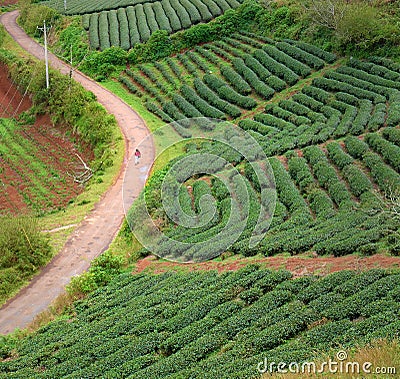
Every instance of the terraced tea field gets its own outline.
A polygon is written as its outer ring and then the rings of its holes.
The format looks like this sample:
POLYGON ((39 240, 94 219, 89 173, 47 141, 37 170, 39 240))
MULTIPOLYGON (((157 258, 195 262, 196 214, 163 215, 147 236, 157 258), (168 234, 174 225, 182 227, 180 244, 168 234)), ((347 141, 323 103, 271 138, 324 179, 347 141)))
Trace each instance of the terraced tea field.
POLYGON ((57 377, 154 378, 260 378, 259 365, 266 358, 271 362, 300 362, 311 359, 317 351, 346 350, 358 343, 364 344, 375 338, 399 336, 399 275, 382 270, 371 270, 367 272, 341 271, 322 278, 310 276, 292 280, 290 272, 263 270, 251 265, 239 271, 219 274, 215 272, 167 273, 160 275, 141 275, 122 274, 106 287, 97 291, 88 298, 75 304, 76 317, 53 322, 33 335, 19 342, 13 353, 13 358, 0 362, 0 378, 53 378, 57 377))
MULTIPOLYGON (((308 44, 293 41, 277 42, 246 33, 203 45, 179 55, 151 64, 142 64, 125 71, 119 80, 125 88, 144 102, 148 109, 167 122, 179 121, 173 125, 182 138, 191 138, 191 128, 179 120, 196 117, 210 117, 234 122, 250 134, 263 149, 274 172, 278 197, 270 229, 256 249, 249 248, 249 240, 259 212, 263 192, 251 167, 239 157, 234 158, 248 181, 247 187, 250 192, 250 222, 244 227, 245 231, 230 250, 245 255, 253 255, 260 252, 268 256, 283 252, 295 254, 307 251, 338 256, 358 252, 369 254, 385 249, 397 255, 399 250, 398 221, 392 217, 386 197, 398 193, 400 187, 399 144, 400 100, 400 66, 388 60, 375 58, 368 62, 352 59, 341 64, 334 55, 308 44)), ((204 241, 221 231, 229 215, 226 193, 220 190, 220 183, 214 180, 204 181, 205 176, 198 181, 187 181, 182 191, 181 204, 188 204, 186 211, 195 213, 201 211, 184 198, 192 196, 196 205, 204 194, 212 194, 217 200, 219 217, 195 232, 165 221, 170 237, 186 243, 204 241)), ((189 248, 177 251, 173 259, 200 260, 217 246, 194 252, 189 248)), ((204 150, 216 154, 221 154, 221 146, 217 145, 193 146, 187 151, 188 155, 204 150)), ((153 203, 152 214, 166 221, 166 216, 153 203)), ((171 248, 170 242, 158 246, 160 256, 171 248)), ((150 179, 149 191, 157 189, 150 179)), ((211 125, 206 122, 202 126, 207 130, 211 125)), ((233 228, 226 238, 235 233, 233 228)))
POLYGON ((166 30, 169 34, 184 29, 201 22, 207 22, 222 14, 227 10, 237 8, 243 0, 163 0, 159 1, 137 0, 128 0, 113 2, 83 1, 68 1, 66 12, 61 1, 50 0, 42 2, 42 4, 54 8, 60 12, 70 15, 83 15, 83 27, 89 31, 89 36, 91 48, 103 50, 111 46, 120 46, 124 49, 128 49, 138 43, 147 41, 155 30, 166 30))

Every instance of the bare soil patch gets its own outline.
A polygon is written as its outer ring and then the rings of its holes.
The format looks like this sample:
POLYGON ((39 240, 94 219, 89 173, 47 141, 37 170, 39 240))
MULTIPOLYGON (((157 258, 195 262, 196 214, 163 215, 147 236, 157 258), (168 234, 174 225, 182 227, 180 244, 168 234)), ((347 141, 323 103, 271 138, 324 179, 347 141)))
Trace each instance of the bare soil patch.
POLYGON ((132 273, 137 274, 143 272, 156 273, 156 274, 174 270, 179 271, 216 270, 219 272, 237 270, 251 263, 261 265, 261 267, 276 270, 281 269, 285 269, 292 272, 293 276, 297 277, 314 274, 323 275, 342 270, 366 270, 376 268, 396 269, 400 267, 400 257, 392 257, 381 254, 377 254, 369 257, 360 257, 356 255, 350 255, 342 257, 323 257, 304 255, 287 257, 281 256, 258 258, 242 258, 233 256, 224 260, 213 261, 191 264, 182 264, 171 262, 163 261, 154 256, 149 256, 136 262, 136 268, 132 273))
MULTIPOLYGON (((26 213, 33 210, 41 212, 62 209, 80 193, 85 189, 73 179, 84 168, 78 155, 86 162, 90 162, 93 158, 93 153, 87 148, 79 149, 66 135, 61 127, 53 125, 48 115, 39 115, 33 125, 24 125, 20 123, 17 127, 8 130, 0 124, 0 140, 10 154, 0 153, 0 214, 9 214, 26 213)), ((0 65, 0 118, 6 119, 16 118, 32 107, 32 103, 28 96, 21 93, 8 76, 8 68, 4 65, 0 65)))

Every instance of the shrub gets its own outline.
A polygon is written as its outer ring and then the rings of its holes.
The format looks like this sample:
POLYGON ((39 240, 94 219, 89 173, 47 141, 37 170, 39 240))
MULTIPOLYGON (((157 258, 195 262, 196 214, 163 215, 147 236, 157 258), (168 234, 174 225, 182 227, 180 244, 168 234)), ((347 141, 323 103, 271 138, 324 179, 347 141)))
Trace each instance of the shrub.
POLYGON ((220 119, 224 119, 225 117, 224 113, 211 105, 200 97, 192 88, 184 84, 181 88, 181 92, 185 99, 198 109, 204 116, 212 118, 220 119))
POLYGON ((263 97, 267 100, 272 97, 275 92, 272 88, 263 83, 252 70, 245 65, 244 61, 240 58, 235 58, 232 62, 235 69, 239 74, 243 76, 246 81, 250 84, 252 88, 254 88, 255 92, 263 97))
MULTIPOLYGON (((177 31, 183 28, 182 27, 182 26, 179 18, 176 12, 172 6, 169 0, 164 0, 159 3, 161 4, 166 16, 169 20, 172 31, 176 32, 177 31)), ((157 4, 157 2, 153 4, 157 4)))
MULTIPOLYGON (((265 67, 271 72, 277 76, 285 81, 288 85, 293 85, 299 80, 299 76, 294 72, 290 69, 284 65, 276 61, 272 58, 263 50, 257 49, 254 53, 254 57, 265 67)), ((268 83, 271 87, 276 88, 268 83)))
POLYGON ((226 101, 218 97, 216 93, 206 86, 204 82, 197 77, 194 81, 194 85, 196 90, 200 97, 201 97, 205 100, 211 105, 215 107, 223 112, 228 115, 234 118, 239 117, 241 113, 240 109, 226 101))
POLYGON ((110 43, 109 32, 108 15, 107 17, 108 12, 101 12, 99 15, 99 36, 100 46, 101 50, 106 50, 104 49, 110 48, 111 44, 110 43))
POLYGON ((116 10, 112 10, 108 12, 107 13, 108 17, 108 21, 110 38, 110 45, 113 46, 120 46, 120 37, 119 33, 120 31, 120 27, 117 15, 117 11, 116 10))
POLYGON ((386 193, 389 193, 400 186, 400 177, 398 173, 384 163, 381 159, 377 154, 371 152, 367 152, 363 157, 363 161, 367 168, 369 168, 374 179, 378 185, 380 189, 386 193))
POLYGON ((374 111, 367 125, 367 130, 372 132, 376 131, 384 125, 386 117, 386 104, 382 103, 378 103, 375 107, 374 111))
MULTIPOLYGON (((156 20, 160 30, 164 30, 168 32, 168 34, 172 33, 173 31, 172 27, 171 27, 169 18, 167 16, 162 4, 164 3, 162 2, 153 2, 152 5, 153 11, 155 15, 156 20)), ((171 22, 172 24, 172 19, 171 22)))
POLYGON ((322 59, 328 63, 334 63, 336 60, 336 55, 329 52, 323 50, 313 45, 309 44, 300 41, 296 41, 293 43, 301 49, 322 59))
POLYGON ((277 42, 276 47, 284 52, 290 56, 298 60, 315 69, 319 70, 323 68, 325 64, 323 60, 320 58, 296 47, 285 42, 277 42))
POLYGON ((366 175, 355 165, 352 164, 347 166, 343 169, 343 174, 349 184, 350 189, 354 196, 360 197, 363 193, 373 189, 372 184, 366 175))
POLYGON ((146 41, 150 38, 151 34, 151 31, 147 22, 145 12, 144 14, 144 9, 142 4, 137 4, 135 7, 136 19, 135 22, 137 22, 136 20, 142 20, 142 22, 137 23, 140 37, 141 42, 146 41))
POLYGON ((122 49, 127 50, 131 47, 129 31, 129 26, 127 17, 125 9, 121 8, 120 7, 117 11, 117 14, 118 20, 120 31, 119 29, 120 37, 120 45, 122 49))
POLYGON ((386 162, 388 162, 396 171, 400 172, 400 147, 393 144, 389 141, 386 140, 379 135, 375 133, 371 133, 365 135, 365 141, 370 147, 381 155, 382 155, 386 162))
POLYGON ((255 100, 249 97, 244 96, 239 94, 233 89, 220 79, 214 75, 210 74, 206 74, 203 78, 204 82, 213 90, 219 94, 222 98, 234 104, 246 109, 250 109, 254 108, 257 104, 255 100))
POLYGON ((304 64, 279 50, 275 47, 270 45, 266 45, 262 48, 268 55, 277 61, 283 64, 294 72, 298 75, 304 78, 311 74, 311 68, 304 64))
POLYGON ((361 159, 364 155, 369 149, 368 145, 367 144, 356 137, 352 136, 348 136, 345 140, 345 145, 347 150, 351 156, 357 159, 361 159))
POLYGON ((264 66, 256 59, 254 57, 249 54, 244 54, 243 58, 246 65, 257 74, 260 79, 261 80, 265 82, 271 75, 270 71, 264 66))
POLYGON ((131 44, 132 47, 136 44, 140 43, 141 39, 141 37, 138 29, 138 25, 136 21, 136 12, 134 7, 129 5, 126 9, 126 13, 128 21, 129 27, 129 32, 131 44))
POLYGON ((185 29, 190 27, 191 26, 191 22, 190 17, 187 11, 183 6, 178 0, 170 0, 170 3, 173 8, 178 16, 182 27, 183 28, 185 29))
POLYGON ((220 68, 221 73, 223 76, 237 92, 243 95, 247 95, 251 93, 251 88, 247 82, 236 72, 229 66, 225 65, 221 65, 220 68))
POLYGON ((100 46, 99 35, 98 14, 94 13, 90 15, 89 34, 90 41, 90 45, 92 49, 97 50, 100 46))
POLYGON ((346 166, 351 164, 355 161, 354 160, 351 156, 344 152, 338 142, 332 142, 326 145, 326 147, 328 152, 328 157, 341 169, 342 169, 346 166))

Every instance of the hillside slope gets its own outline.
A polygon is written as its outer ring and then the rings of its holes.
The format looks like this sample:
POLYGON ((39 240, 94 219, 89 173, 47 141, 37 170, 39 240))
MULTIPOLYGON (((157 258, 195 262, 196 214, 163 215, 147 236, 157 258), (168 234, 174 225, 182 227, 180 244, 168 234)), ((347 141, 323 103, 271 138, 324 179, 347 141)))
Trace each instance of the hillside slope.
POLYGON ((313 357, 316 351, 322 352, 332 348, 342 350, 380 337, 395 338, 400 336, 400 273, 381 270, 361 272, 342 271, 322 278, 310 276, 293 280, 287 271, 271 271, 249 266, 239 271, 220 274, 213 272, 195 272, 186 274, 168 273, 160 275, 122 274, 106 287, 97 291, 87 299, 76 303, 74 307, 74 316, 54 322, 18 343, 8 359, 0 363, 0 378, 76 378, 80 377, 127 378, 183 378, 242 379, 259 377, 258 365, 266 358, 271 362, 302 362, 313 357))

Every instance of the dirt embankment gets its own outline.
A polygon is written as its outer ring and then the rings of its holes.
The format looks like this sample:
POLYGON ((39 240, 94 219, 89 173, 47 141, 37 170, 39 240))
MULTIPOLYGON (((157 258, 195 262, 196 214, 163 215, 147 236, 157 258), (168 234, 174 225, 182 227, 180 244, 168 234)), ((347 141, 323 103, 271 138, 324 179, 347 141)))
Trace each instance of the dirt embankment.
POLYGON ((75 179, 83 167, 80 157, 86 162, 90 162, 94 157, 92 151, 88 148, 79 148, 66 136, 66 132, 59 126, 54 126, 48 114, 38 116, 35 122, 23 122, 22 114, 32 108, 32 102, 27 93, 22 93, 9 77, 8 67, 0 63, 0 118, 7 119, 19 119, 18 124, 13 123, 0 123, 0 141, 3 146, 0 152, 0 213, 19 214, 39 210, 46 211, 63 208, 85 189, 75 179))

